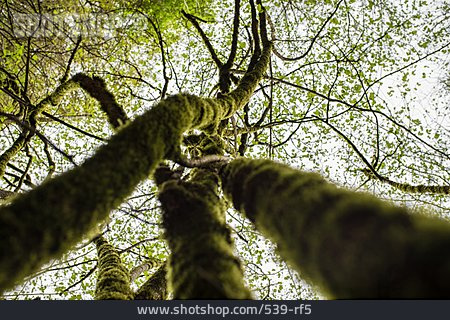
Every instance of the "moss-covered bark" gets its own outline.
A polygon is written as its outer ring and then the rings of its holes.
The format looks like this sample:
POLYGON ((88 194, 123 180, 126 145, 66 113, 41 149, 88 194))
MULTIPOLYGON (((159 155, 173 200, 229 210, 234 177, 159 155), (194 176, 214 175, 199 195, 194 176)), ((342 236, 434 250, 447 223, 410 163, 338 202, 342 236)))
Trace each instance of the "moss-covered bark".
POLYGON ((94 241, 97 248, 98 256, 98 269, 97 284, 95 292, 95 300, 133 300, 133 294, 130 285, 130 276, 128 271, 121 261, 119 254, 115 248, 111 245, 102 237, 98 237, 94 241))
MULTIPOLYGON (((36 127, 36 119, 38 115, 51 106, 55 106, 59 104, 64 97, 70 92, 80 87, 89 93, 93 97, 100 102, 101 108, 107 116, 109 122, 114 129, 117 129, 124 124, 128 122, 128 118, 122 107, 118 105, 113 95, 107 89, 103 79, 94 77, 94 79, 84 74, 80 73, 66 81, 56 88, 54 92, 43 99, 36 105, 29 105, 30 111, 25 117, 25 123, 33 127, 36 127)), ((25 130, 15 141, 12 146, 3 153, 0 157, 0 179, 3 177, 8 163, 25 145, 31 136, 25 130)), ((12 79, 10 82, 18 86, 12 79)))
POLYGON ((69 79, 69 80, 63 83, 56 88, 54 92, 53 92, 41 101, 35 106, 32 107, 32 117, 36 117, 42 111, 51 106, 57 106, 68 93, 78 88, 77 82, 73 79, 69 79))
POLYGON ((26 141, 26 133, 24 132, 20 134, 20 135, 15 141, 11 147, 7 149, 4 153, 0 155, 0 180, 4 176, 7 164, 24 146, 26 141))
POLYGON ((218 195, 218 178, 216 174, 203 169, 195 169, 189 182, 170 180, 162 185, 159 196, 163 209, 163 225, 165 229, 165 235, 171 251, 168 275, 169 283, 175 299, 248 299, 252 296, 243 283, 243 275, 239 260, 234 256, 231 236, 225 222, 225 208, 218 195))
POLYGON ((393 181, 386 177, 379 175, 380 174, 375 175, 371 170, 367 169, 363 169, 362 172, 367 176, 372 179, 377 179, 394 187, 404 192, 413 193, 429 193, 446 194, 450 194, 450 186, 444 185, 413 185, 405 183, 401 183, 393 181))
POLYGON ((271 48, 268 44, 254 69, 244 76, 237 88, 231 93, 216 99, 207 99, 185 94, 174 95, 164 100, 126 126, 82 165, 51 180, 47 181, 37 188, 15 199, 13 203, 0 209, 0 287, 0 291, 13 286, 16 281, 31 273, 44 263, 64 253, 93 227, 104 219, 110 211, 120 204, 139 182, 146 178, 163 158, 175 158, 179 150, 182 134, 189 129, 215 128, 220 121, 232 115, 248 101, 267 67, 271 48))
POLYGON ((136 293, 134 297, 135 300, 166 300, 168 295, 166 275, 167 274, 166 269, 166 264, 161 265, 155 272, 139 289, 136 293))
POLYGON ((399 183, 385 178, 380 181, 382 181, 404 192, 413 193, 429 193, 446 194, 450 194, 450 186, 444 186, 446 185, 441 186, 435 185, 411 185, 403 183, 399 183))
POLYGON ((94 77, 92 78, 86 75, 79 73, 73 77, 73 81, 79 84, 82 89, 83 89, 99 102, 102 110, 107 116, 109 122, 114 129, 117 129, 128 122, 129 120, 126 114, 121 106, 117 102, 113 94, 108 91, 105 83, 102 78, 94 77))
POLYGON ((74 76, 57 87, 55 91, 40 102, 35 106, 31 106, 30 118, 34 119, 43 111, 49 107, 58 105, 65 96, 70 92, 78 88, 85 90, 88 94, 97 100, 100 104, 101 109, 107 116, 109 122, 114 129, 117 129, 129 120, 122 107, 117 103, 113 94, 109 92, 103 79, 96 77, 92 78, 82 73, 79 73, 74 76))
POLYGON ((230 162, 222 172, 222 181, 226 195, 232 200, 236 209, 244 211, 262 232, 277 243, 281 255, 333 297, 342 298, 423 298, 450 298, 450 256, 446 253, 450 245, 450 224, 444 221, 411 214, 407 209, 393 206, 370 195, 354 192, 337 187, 327 182, 317 174, 301 172, 267 160, 250 160, 241 159, 230 162))

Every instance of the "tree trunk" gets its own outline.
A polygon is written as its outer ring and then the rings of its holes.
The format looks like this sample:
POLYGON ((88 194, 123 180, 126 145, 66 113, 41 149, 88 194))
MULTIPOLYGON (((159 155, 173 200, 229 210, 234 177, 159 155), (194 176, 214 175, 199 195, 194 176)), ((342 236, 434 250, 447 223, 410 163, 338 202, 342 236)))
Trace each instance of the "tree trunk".
POLYGON ((320 285, 327 293, 336 298, 450 298, 450 256, 446 253, 450 245, 450 223, 410 212, 406 208, 396 207, 367 194, 358 193, 343 189, 327 182, 318 174, 302 172, 268 160, 253 160, 239 159, 233 161, 224 168, 221 175, 224 192, 238 210, 243 211, 265 235, 277 243, 280 255, 316 284, 320 285))
POLYGON ((159 267, 155 273, 139 288, 135 295, 134 300, 166 300, 168 295, 167 282, 166 278, 167 274, 166 269, 166 263, 159 267))
POLYGON ((163 208, 163 225, 165 229, 165 236, 171 250, 168 278, 175 299, 248 299, 252 296, 243 283, 243 274, 239 260, 233 255, 233 245, 230 232, 226 225, 225 216, 225 207, 218 196, 219 178, 215 173, 202 169, 194 169, 188 182, 173 180, 167 181, 162 185, 159 197, 163 208))
POLYGON ((97 284, 95 292, 95 300, 133 300, 133 294, 130 287, 130 276, 128 271, 121 261, 119 254, 116 249, 112 246, 102 237, 98 237, 93 241, 96 245, 98 253, 98 269, 97 284))
POLYGON ((89 231, 99 223, 132 192, 136 185, 150 174, 162 159, 173 159, 178 157, 183 133, 191 129, 215 130, 222 120, 231 116, 248 102, 268 66, 271 48, 270 43, 264 50, 257 64, 243 78, 234 91, 217 99, 202 98, 185 94, 179 94, 163 100, 147 112, 122 129, 104 146, 82 165, 47 182, 27 193, 16 198, 12 204, 0 210, 0 292, 13 286, 16 281, 33 272, 43 264, 67 251, 89 231))

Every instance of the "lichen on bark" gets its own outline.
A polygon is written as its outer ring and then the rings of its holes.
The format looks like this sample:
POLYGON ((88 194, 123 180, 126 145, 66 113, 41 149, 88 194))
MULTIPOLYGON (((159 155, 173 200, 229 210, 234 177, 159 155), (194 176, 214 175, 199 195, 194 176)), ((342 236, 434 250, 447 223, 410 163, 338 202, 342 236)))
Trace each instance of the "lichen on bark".
POLYGON ((427 193, 446 194, 450 194, 450 185, 414 185, 406 183, 399 183, 377 173, 376 175, 369 169, 362 169, 361 171, 368 177, 371 179, 377 179, 380 181, 390 185, 395 188, 404 192, 413 193, 427 193))
POLYGON ((277 243, 280 254, 305 276, 318 285, 332 298, 450 298, 450 257, 445 253, 450 244, 450 223, 410 212, 405 208, 392 205, 367 194, 353 192, 327 182, 317 174, 299 171, 268 160, 256 160, 236 159, 226 166, 221 174, 224 191, 237 209, 245 213, 263 233, 277 243))
POLYGON ((248 299, 252 296, 243 281, 243 274, 239 260, 233 255, 233 244, 230 233, 225 221, 225 208, 218 195, 218 176, 213 172, 203 169, 193 169, 190 181, 183 181, 171 180, 164 183, 160 188, 159 198, 163 209, 163 225, 165 229, 165 237, 171 251, 168 273, 169 283, 175 299, 248 299))

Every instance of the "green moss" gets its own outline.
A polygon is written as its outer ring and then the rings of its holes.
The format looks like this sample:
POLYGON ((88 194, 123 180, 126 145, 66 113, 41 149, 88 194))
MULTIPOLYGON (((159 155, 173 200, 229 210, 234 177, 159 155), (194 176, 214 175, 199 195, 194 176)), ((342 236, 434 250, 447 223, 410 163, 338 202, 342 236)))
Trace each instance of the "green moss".
POLYGON ((441 186, 435 185, 410 185, 396 182, 392 181, 389 180, 387 183, 402 191, 412 193, 431 193, 450 194, 450 186, 444 186, 446 185, 441 186))
POLYGON ((361 171, 367 176, 372 179, 377 179, 394 187, 404 192, 411 193, 429 193, 446 194, 450 194, 450 185, 412 185, 404 183, 399 183, 391 180, 378 174, 376 176, 370 169, 362 169, 361 171))
MULTIPOLYGON (((147 177, 164 157, 171 158, 179 145, 183 132, 192 127, 205 125, 207 120, 200 116, 200 111, 188 103, 202 99, 181 95, 168 98, 121 130, 119 134, 113 136, 107 145, 100 148, 93 157, 80 166, 62 175, 44 183, 33 191, 16 198, 12 204, 0 209, 0 234, 2 238, 0 245, 0 290, 10 287, 19 279, 35 270, 43 263, 65 252, 74 244, 90 229, 105 218, 112 209, 119 205, 138 183, 147 177)), ((220 103, 212 101, 209 107, 220 108, 220 103)))
POLYGON ((250 99, 257 85, 264 75, 265 69, 266 71, 269 64, 271 51, 272 51, 272 43, 270 43, 264 47, 260 58, 251 71, 246 73, 241 80, 237 88, 228 94, 222 95, 219 99, 224 101, 227 106, 227 109, 224 115, 223 119, 231 117, 235 113, 245 105, 250 99))
POLYGON ((393 206, 367 194, 358 193, 337 187, 327 182, 317 174, 303 172, 266 160, 252 160, 238 159, 226 166, 221 175, 225 193, 233 202, 236 209, 243 211, 263 233, 277 243, 280 254, 302 273, 333 297, 342 298, 419 298, 450 297, 450 257, 444 253, 450 244, 450 225, 443 221, 410 214, 406 209, 393 206))
POLYGON ((225 209, 218 196, 218 175, 204 170, 193 170, 190 182, 167 181, 162 187, 159 196, 163 209, 163 223, 165 230, 165 236, 171 250, 168 276, 170 285, 175 299, 248 299, 252 296, 243 283, 243 275, 239 260, 233 255, 233 246, 229 230, 226 226, 225 219, 225 209))
POLYGON ((114 129, 117 129, 128 122, 129 120, 126 114, 121 106, 117 102, 114 96, 108 91, 105 83, 103 79, 98 77, 94 77, 92 78, 86 75, 79 73, 73 77, 73 81, 77 83, 95 99, 100 102, 101 108, 103 112, 107 115, 109 122, 114 129))
POLYGON ((0 243, 0 290, 10 286, 18 279, 31 272, 44 262, 65 252, 74 244, 90 229, 107 217, 108 213, 123 201, 138 183, 147 177, 157 164, 177 142, 186 123, 169 116, 163 108, 154 108, 147 114, 135 120, 133 124, 125 127, 92 157, 82 165, 62 175, 44 183, 36 189, 16 198, 12 204, 0 209, 0 234, 3 239, 0 243))
POLYGON ((95 292, 95 300, 133 300, 133 294, 130 287, 130 276, 128 271, 122 264, 119 254, 116 249, 112 246, 102 237, 98 237, 94 241, 96 245, 98 254, 98 271, 97 284, 95 292))
POLYGON ((5 173, 6 167, 9 161, 24 147, 26 139, 26 135, 25 133, 21 133, 20 135, 15 141, 12 146, 3 153, 0 157, 0 179, 2 178, 5 173))
POLYGON ((62 100, 69 92, 78 88, 78 84, 72 79, 71 79, 61 84, 61 85, 56 88, 54 92, 45 98, 35 106, 31 108, 31 113, 30 117, 34 119, 38 115, 48 107, 54 105, 52 106, 57 106, 62 100))
MULTIPOLYGON (((76 88, 78 86, 71 79, 61 85, 50 95, 44 99, 38 104, 35 106, 31 106, 29 114, 26 115, 24 121, 28 126, 35 127, 36 125, 36 118, 44 109, 50 105, 57 105, 68 92, 76 88)), ((0 178, 2 178, 5 172, 8 162, 24 147, 27 142, 27 136, 31 137, 25 129, 21 134, 15 141, 11 147, 3 153, 0 157, 0 178)))
MULTIPOLYGON (((123 128, 104 146, 82 165, 51 180, 45 182, 37 188, 15 199, 11 204, 0 209, 0 292, 13 286, 16 282, 34 271, 50 259, 58 257, 68 250, 90 230, 107 217, 110 211, 119 205, 133 190, 136 185, 150 174, 162 159, 177 159, 183 133, 188 130, 216 127, 225 118, 230 116, 248 101, 267 67, 270 47, 257 66, 249 75, 244 76, 236 90, 219 99, 207 99, 185 94, 171 96, 157 104, 150 110, 123 128)), ((60 86, 55 93, 42 101, 33 111, 32 118, 49 104, 57 104, 65 93, 78 85, 73 79, 60 86)))

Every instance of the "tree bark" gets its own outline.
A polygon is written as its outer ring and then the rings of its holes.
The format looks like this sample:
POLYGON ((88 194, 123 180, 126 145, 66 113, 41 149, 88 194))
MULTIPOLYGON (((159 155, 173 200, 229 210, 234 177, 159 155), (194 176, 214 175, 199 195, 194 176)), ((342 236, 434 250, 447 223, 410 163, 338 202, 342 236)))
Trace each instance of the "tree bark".
POLYGON ((268 65, 271 48, 270 43, 264 50, 256 66, 244 76, 235 90, 228 94, 216 99, 208 99, 185 94, 180 94, 167 98, 123 128, 104 146, 82 165, 47 182, 27 193, 16 198, 12 204, 0 209, 0 292, 13 286, 16 281, 33 272, 43 264, 53 258, 57 258, 77 242, 91 229, 106 218, 110 211, 119 205, 133 190, 136 185, 150 174, 162 159, 175 159, 179 153, 182 135, 186 130, 193 129, 214 130, 222 120, 231 116, 248 102, 268 65))
POLYGON ((138 290, 135 295, 134 300, 166 300, 168 295, 167 283, 166 276, 167 275, 166 268, 166 263, 162 264, 155 272, 138 290))
POLYGON ((329 183, 317 174, 302 172, 268 160, 253 160, 239 159, 233 161, 223 169, 221 175, 224 192, 238 210, 243 211, 262 233, 277 243, 280 255, 298 270, 334 298, 450 298, 450 256, 446 253, 450 245, 450 223, 410 212, 406 208, 396 207, 367 194, 352 192, 329 183))
POLYGON ((195 169, 189 182, 173 180, 168 181, 163 184, 159 195, 163 210, 163 225, 165 229, 165 234, 171 253, 169 260, 168 279, 175 299, 251 299, 251 293, 245 286, 243 280, 243 274, 239 260, 233 255, 233 244, 229 230, 226 225, 225 216, 225 207, 218 194, 218 187, 219 177, 215 173, 202 169, 195 169))
POLYGON ((98 254, 98 269, 97 284, 95 292, 95 300, 133 300, 133 294, 130 285, 130 276, 128 271, 121 261, 119 254, 115 248, 111 245, 102 237, 98 237, 93 241, 96 245, 98 254))

